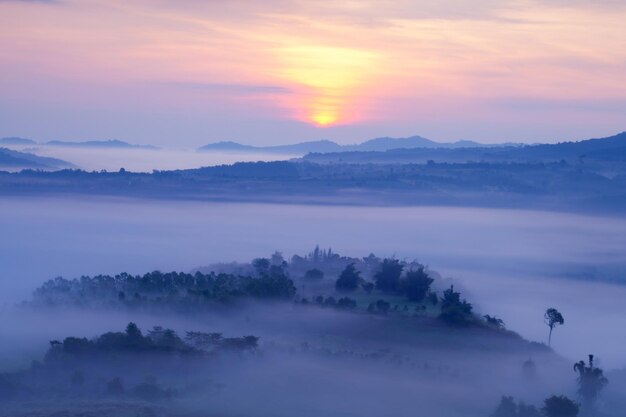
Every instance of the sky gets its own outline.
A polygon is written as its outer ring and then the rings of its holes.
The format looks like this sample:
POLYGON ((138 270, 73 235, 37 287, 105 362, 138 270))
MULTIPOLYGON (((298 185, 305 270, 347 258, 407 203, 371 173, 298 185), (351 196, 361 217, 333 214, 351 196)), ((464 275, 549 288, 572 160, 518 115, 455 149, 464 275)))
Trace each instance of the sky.
POLYGON ((317 0, 0 0, 0 136, 24 136, 38 140, 90 140, 119 139, 134 143, 187 148, 227 139, 258 146, 327 139, 342 143, 355 143, 374 137, 419 135, 440 141, 468 139, 484 142, 549 142, 607 136, 626 129, 626 0, 607 0, 350 0, 326 2, 317 0))

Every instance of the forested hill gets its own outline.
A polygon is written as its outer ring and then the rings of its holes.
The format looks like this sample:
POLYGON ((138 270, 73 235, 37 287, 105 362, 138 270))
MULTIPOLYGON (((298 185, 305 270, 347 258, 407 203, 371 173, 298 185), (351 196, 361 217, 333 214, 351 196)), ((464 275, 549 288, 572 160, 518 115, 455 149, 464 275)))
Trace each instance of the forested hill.
POLYGON ((147 173, 133 173, 123 170, 116 172, 89 172, 78 170, 65 170, 53 172, 26 170, 19 173, 0 172, 0 195, 85 194, 199 200, 329 204, 390 205, 444 205, 586 210, 621 212, 626 208, 626 172, 621 165, 599 165, 567 162, 537 163, 461 163, 393 164, 320 164, 281 161, 275 162, 241 163, 207 168, 147 173))

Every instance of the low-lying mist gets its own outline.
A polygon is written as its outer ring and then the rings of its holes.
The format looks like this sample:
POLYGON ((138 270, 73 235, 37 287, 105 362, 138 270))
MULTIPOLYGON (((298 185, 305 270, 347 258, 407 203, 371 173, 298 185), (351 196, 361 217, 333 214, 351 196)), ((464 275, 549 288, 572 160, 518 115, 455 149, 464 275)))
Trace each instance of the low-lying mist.
POLYGON ((289 159, 300 155, 277 154, 258 152, 251 153, 210 151, 198 152, 193 149, 181 149, 165 148, 161 149, 139 148, 122 148, 82 147, 36 145, 38 146, 12 146, 14 149, 32 153, 39 156, 56 158, 69 162, 86 171, 117 171, 123 168, 129 171, 138 172, 151 172, 155 170, 172 170, 196 168, 241 162, 273 161, 289 159))
POLYGON ((555 331, 553 345, 557 351, 573 359, 594 351, 609 366, 623 366, 626 340, 615 333, 626 312, 623 283, 626 260, 626 220, 618 217, 598 217, 546 212, 432 207, 404 208, 382 208, 228 204, 110 199, 88 199, 4 198, 0 207, 0 222, 4 235, 0 243, 0 301, 5 307, 28 297, 30 291, 45 280, 58 276, 70 278, 86 274, 141 273, 152 270, 186 270, 216 262, 247 260, 282 250, 285 256, 307 252, 318 243, 353 256, 363 256, 371 252, 384 256, 419 260, 446 277, 451 277, 469 291, 478 308, 502 318, 513 329, 534 340, 545 341, 548 333, 541 317, 546 308, 552 306, 564 312, 566 324, 555 331))
POLYGON ((21 312, 18 320, 10 313, 0 330, 10 337, 13 352, 4 352, 4 356, 23 357, 23 363, 10 362, 14 369, 27 368, 26 358, 31 356, 44 363, 36 367, 41 392, 37 402, 25 405, 10 403, 8 409, 16 415, 33 407, 45 410, 74 409, 88 398, 95 403, 123 399, 129 403, 145 401, 140 390, 143 371, 159 389, 149 399, 150 415, 203 415, 342 416, 415 415, 416 409, 425 414, 443 416, 488 416, 503 395, 513 395, 529 403, 539 404, 551 392, 571 392, 575 390, 571 364, 546 351, 520 346, 513 348, 499 337, 469 330, 421 327, 408 320, 397 322, 384 318, 296 305, 270 304, 248 304, 229 314, 201 314, 193 317, 167 314, 110 312, 83 310, 21 312), (252 335, 259 337, 259 347, 253 351, 239 354, 224 352, 201 359, 162 359, 142 371, 146 353, 142 357, 77 356, 60 369, 50 362, 50 354, 43 360, 49 340, 63 340, 63 335, 92 338, 109 331, 123 331, 130 319, 146 334, 155 325, 173 329, 181 336, 187 331, 219 332, 229 337, 252 335), (53 383, 59 392, 67 392, 60 400, 54 395, 48 397, 46 383, 53 383), (537 370, 531 376, 524 372, 523 365, 531 356, 537 370), (124 388, 124 394, 107 392, 116 378, 124 388), (25 328, 37 328, 40 332, 24 332, 25 328))

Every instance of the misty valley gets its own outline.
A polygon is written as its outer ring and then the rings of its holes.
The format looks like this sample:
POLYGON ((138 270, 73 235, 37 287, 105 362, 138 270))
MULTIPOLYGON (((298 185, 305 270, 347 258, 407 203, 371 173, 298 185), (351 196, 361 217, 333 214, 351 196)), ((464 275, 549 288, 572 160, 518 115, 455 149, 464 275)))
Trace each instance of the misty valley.
POLYGON ((0 0, 0 417, 626 417, 626 0, 365 0, 351 1, 221 0, 0 0))

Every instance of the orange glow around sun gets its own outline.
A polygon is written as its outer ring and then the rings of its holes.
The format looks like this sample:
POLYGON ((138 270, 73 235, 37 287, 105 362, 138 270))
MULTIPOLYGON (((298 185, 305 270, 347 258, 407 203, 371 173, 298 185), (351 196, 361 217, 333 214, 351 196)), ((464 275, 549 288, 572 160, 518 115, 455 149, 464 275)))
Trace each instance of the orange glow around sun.
POLYGON ((373 53, 364 50, 323 46, 298 45, 277 50, 282 68, 279 75, 307 93, 294 98, 288 105, 296 114, 298 118, 321 127, 326 127, 346 121, 345 115, 353 113, 354 98, 373 75, 372 69, 377 58, 373 53))

